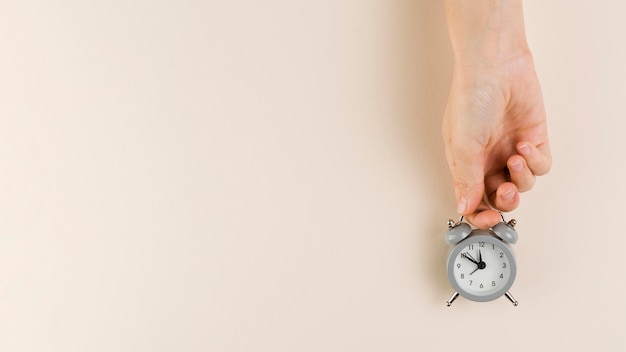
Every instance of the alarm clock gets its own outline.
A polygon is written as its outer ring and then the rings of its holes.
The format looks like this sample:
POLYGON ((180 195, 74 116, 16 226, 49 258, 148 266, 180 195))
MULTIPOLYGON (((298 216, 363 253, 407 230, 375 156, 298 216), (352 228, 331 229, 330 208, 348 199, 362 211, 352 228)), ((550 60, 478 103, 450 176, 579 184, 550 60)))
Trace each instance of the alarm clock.
POLYGON ((449 307, 455 299, 460 295, 472 301, 485 302, 504 296, 517 307, 518 303, 509 292, 515 279, 517 267, 514 254, 509 245, 517 243, 518 235, 514 228, 516 224, 515 218, 506 223, 502 215, 502 221, 489 229, 474 229, 467 223, 463 221, 463 217, 456 223, 452 220, 448 221, 448 230, 445 235, 445 242, 451 246, 447 258, 447 276, 455 292, 446 303, 449 307))

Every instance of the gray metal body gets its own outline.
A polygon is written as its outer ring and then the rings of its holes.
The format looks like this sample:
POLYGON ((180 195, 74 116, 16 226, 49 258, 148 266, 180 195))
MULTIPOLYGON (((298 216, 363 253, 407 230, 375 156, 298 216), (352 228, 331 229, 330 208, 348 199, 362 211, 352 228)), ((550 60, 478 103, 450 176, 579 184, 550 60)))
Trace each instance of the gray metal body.
MULTIPOLYGON (((490 301, 505 295, 512 285, 515 279, 517 267, 515 257, 512 249, 491 230, 473 229, 469 235, 451 247, 448 253, 447 262, 447 272, 448 278, 452 286, 461 296, 474 301, 483 302, 490 301), (495 245, 502 250, 507 257, 510 264, 510 275, 506 283, 500 287, 497 291, 487 295, 476 295, 461 288, 454 277, 454 263, 455 259, 466 246, 475 242, 484 242, 495 245)), ((509 232, 504 237, 512 236, 509 232)), ((517 240, 516 232, 514 241, 517 240)), ((451 301, 447 303, 451 304, 451 301)))

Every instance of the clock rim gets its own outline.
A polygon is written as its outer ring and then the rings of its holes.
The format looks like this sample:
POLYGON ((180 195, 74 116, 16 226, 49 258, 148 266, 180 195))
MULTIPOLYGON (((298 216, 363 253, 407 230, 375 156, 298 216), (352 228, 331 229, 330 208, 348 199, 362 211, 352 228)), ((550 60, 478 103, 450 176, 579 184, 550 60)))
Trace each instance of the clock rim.
POLYGON ((482 302, 490 301, 498 298, 505 294, 512 286, 515 280, 517 266, 515 256, 512 249, 504 242, 498 238, 495 234, 488 230, 474 230, 471 234, 451 248, 448 254, 447 265, 446 269, 449 281, 455 290, 462 296, 473 301, 482 302), (510 269, 510 277, 503 287, 494 292, 487 295, 478 295, 468 292, 459 286, 454 275, 454 261, 461 251, 469 242, 479 242, 483 240, 486 242, 495 244, 503 250, 509 259, 510 269))

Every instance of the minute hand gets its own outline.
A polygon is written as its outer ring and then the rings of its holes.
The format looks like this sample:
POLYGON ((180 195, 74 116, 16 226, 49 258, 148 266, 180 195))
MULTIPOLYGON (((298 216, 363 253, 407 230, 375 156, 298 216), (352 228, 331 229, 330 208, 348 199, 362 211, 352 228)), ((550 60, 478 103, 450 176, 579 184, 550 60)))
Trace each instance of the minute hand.
POLYGON ((479 265, 479 262, 474 259, 468 252, 465 252, 461 254, 463 258, 465 258, 469 260, 474 263, 474 264, 479 265))

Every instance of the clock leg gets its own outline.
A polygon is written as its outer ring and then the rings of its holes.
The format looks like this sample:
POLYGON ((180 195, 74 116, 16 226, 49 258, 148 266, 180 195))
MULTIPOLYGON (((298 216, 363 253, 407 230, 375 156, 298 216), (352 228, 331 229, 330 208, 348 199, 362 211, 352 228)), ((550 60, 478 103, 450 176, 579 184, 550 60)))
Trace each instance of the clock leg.
POLYGON ((454 301, 459 295, 459 293, 458 292, 454 292, 454 293, 447 302, 446 301, 448 307, 451 306, 451 305, 454 301))
POLYGON ((512 302, 514 306, 517 306, 518 305, 518 301, 516 301, 512 295, 507 291, 505 294, 506 298, 512 302))

